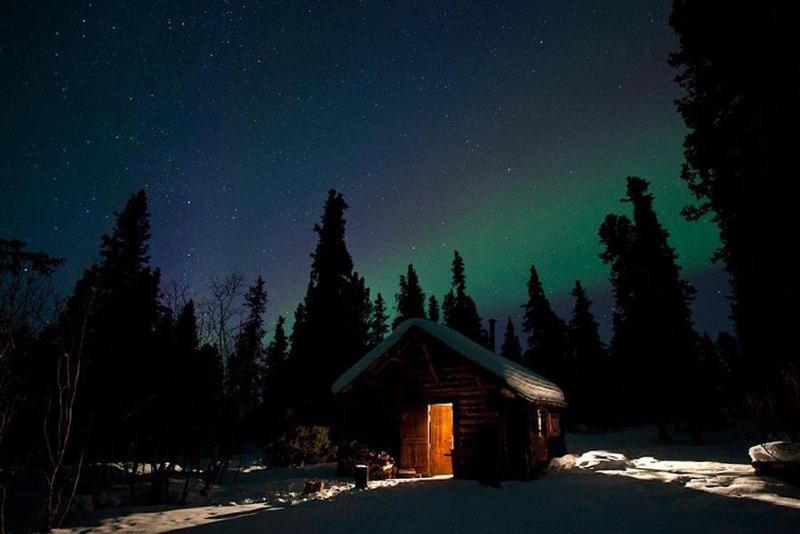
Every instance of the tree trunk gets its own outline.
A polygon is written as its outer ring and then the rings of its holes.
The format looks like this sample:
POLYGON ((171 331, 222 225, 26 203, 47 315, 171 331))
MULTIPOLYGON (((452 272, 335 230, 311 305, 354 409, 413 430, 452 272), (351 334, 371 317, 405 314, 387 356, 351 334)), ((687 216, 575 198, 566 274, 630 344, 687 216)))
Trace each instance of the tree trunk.
POLYGON ((186 501, 191 478, 192 476, 192 469, 189 464, 189 459, 187 455, 184 459, 184 467, 185 479, 181 497, 180 502, 182 504, 186 504, 186 501))
POLYGON ((138 462, 134 462, 130 473, 128 478, 130 495, 131 501, 131 505, 134 505, 136 503, 135 492, 135 481, 136 473, 138 470, 138 462))

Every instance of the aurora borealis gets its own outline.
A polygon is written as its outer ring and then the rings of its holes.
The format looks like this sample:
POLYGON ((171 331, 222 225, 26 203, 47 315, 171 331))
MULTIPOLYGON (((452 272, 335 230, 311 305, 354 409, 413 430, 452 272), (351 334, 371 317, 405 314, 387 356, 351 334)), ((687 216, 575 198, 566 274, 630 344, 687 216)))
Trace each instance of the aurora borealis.
POLYGON ((692 198, 679 176, 685 130, 671 103, 679 94, 666 58, 676 42, 667 25, 669 1, 592 2, 378 3, 338 2, 156 4, 147 10, 124 3, 66 2, 4 5, 0 38, 0 236, 29 240, 31 247, 68 259, 57 283, 65 292, 98 251, 100 235, 111 230, 111 213, 136 189, 147 187, 152 219, 152 264, 162 269, 164 281, 180 280, 201 296, 210 277, 239 269, 249 282, 262 273, 268 284, 270 327, 278 314, 289 315, 304 294, 315 237, 312 231, 329 188, 341 190, 348 202, 348 244, 356 266, 371 288, 392 302, 400 272, 414 262, 424 289, 440 297, 447 291, 452 250, 459 249, 466 262, 469 288, 484 318, 518 316, 530 264, 534 262, 559 313, 569 310, 568 292, 575 278, 585 281, 600 318, 611 314, 607 270, 598 258, 597 229, 606 213, 627 211, 620 201, 628 174, 650 179, 660 218, 670 231, 686 277, 698 287, 694 319, 699 330, 727 329, 726 275, 709 260, 718 242, 712 223, 685 223, 678 212, 692 198))

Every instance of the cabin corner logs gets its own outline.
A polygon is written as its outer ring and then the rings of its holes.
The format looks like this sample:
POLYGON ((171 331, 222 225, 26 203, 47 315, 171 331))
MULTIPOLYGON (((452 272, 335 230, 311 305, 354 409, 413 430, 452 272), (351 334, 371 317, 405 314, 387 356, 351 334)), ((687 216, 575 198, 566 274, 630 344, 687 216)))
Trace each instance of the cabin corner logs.
MULTIPOLYGON (((459 478, 482 478, 488 473, 499 479, 525 479, 546 466, 550 459, 566 451, 560 416, 566 403, 526 398, 493 372, 456 350, 436 334, 447 327, 437 325, 428 329, 411 326, 393 340, 376 349, 383 351, 371 364, 357 371, 350 382, 338 392, 338 413, 336 435, 341 442, 357 440, 370 447, 388 450, 404 469, 411 469, 423 476, 452 474, 459 478)), ((425 327, 423 320, 413 320, 425 327)), ((457 334, 449 331, 447 339, 457 334)), ((538 380, 542 378, 527 372, 538 380)))

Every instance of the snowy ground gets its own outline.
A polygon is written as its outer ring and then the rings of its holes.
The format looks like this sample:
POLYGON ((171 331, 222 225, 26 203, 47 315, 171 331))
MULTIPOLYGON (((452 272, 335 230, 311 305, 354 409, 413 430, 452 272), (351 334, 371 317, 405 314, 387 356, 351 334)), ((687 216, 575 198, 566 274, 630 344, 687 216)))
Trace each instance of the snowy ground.
POLYGON ((501 489, 483 488, 475 482, 448 479, 372 482, 369 491, 355 491, 349 480, 337 480, 333 463, 297 469, 262 469, 256 464, 242 471, 235 482, 231 476, 215 496, 216 505, 197 505, 182 508, 110 509, 82 517, 72 530, 159 532, 191 528, 200 532, 237 533, 254 531, 347 533, 370 532, 494 532, 498 531, 577 532, 630 531, 669 532, 800 532, 800 490, 772 479, 755 476, 748 463, 746 442, 698 447, 678 444, 665 446, 657 442, 653 428, 597 435, 585 434, 568 436, 568 446, 574 456, 564 457, 556 468, 533 482, 506 482, 501 489), (307 499, 301 493, 305 480, 325 480, 326 491, 307 499))

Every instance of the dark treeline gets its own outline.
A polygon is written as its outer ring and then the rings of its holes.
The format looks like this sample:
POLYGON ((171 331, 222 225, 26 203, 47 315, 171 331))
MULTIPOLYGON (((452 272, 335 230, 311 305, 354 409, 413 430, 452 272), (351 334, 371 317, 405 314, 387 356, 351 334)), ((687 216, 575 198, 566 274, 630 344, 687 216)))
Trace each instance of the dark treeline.
POLYGON ((670 63, 679 69, 678 82, 685 90, 685 96, 677 101, 677 108, 690 132, 684 141, 685 163, 681 175, 699 202, 683 211, 689 221, 708 216, 718 225, 722 244, 716 255, 732 277, 732 316, 741 350, 750 408, 760 413, 765 432, 787 429, 800 434, 800 360, 795 342, 789 340, 795 316, 789 309, 797 293, 796 276, 790 255, 791 244, 783 237, 795 227, 796 198, 787 190, 796 174, 796 126, 800 111, 800 98, 793 82, 800 74, 800 64, 796 61, 794 24, 797 9, 789 2, 735 3, 722 8, 708 1, 676 0, 669 22, 679 38, 679 50, 670 57, 670 63))
MULTIPOLYGON (((208 493, 240 452, 261 449, 270 465, 316 462, 328 458, 333 450, 330 429, 335 404, 329 389, 336 378, 389 333, 389 313, 381 293, 373 299, 363 277, 357 274, 345 243, 345 202, 340 192, 330 191, 319 223, 306 296, 297 308, 290 334, 282 316, 267 335, 268 283, 259 275, 246 290, 239 275, 211 282, 207 296, 197 302, 182 288, 163 284, 148 255, 150 232, 147 199, 143 191, 131 196, 109 235, 103 236, 99 262, 87 268, 67 301, 48 314, 47 280, 62 261, 28 251, 20 241, 3 241, 3 407, 2 460, 5 489, 13 488, 17 473, 41 472, 44 506, 31 512, 43 526, 58 526, 75 494, 94 494, 122 484, 128 488, 124 499, 130 503, 185 501, 191 486, 208 493), (183 481, 179 492, 169 483, 176 478, 183 481)), ((531 266, 521 329, 524 345, 508 318, 500 353, 563 386, 570 402, 570 422, 600 429, 627 423, 657 422, 666 440, 668 424, 684 424, 699 432, 718 423, 740 395, 741 379, 737 341, 728 335, 716 340, 693 332, 689 305, 693 290, 680 278, 675 253, 655 215, 646 180, 629 177, 625 202, 631 203, 633 216, 609 215, 598 230, 616 299, 611 345, 603 345, 585 287, 576 280, 572 318, 565 322, 551 307, 535 266, 531 266)), ((442 299, 443 323, 485 346, 492 347, 474 300, 468 294, 465 261, 457 250, 453 253, 451 287, 442 299)), ((399 277, 393 326, 409 318, 439 319, 438 299, 425 293, 412 264, 399 277)))
MULTIPOLYGON (((150 226, 146 194, 134 194, 117 217, 111 234, 103 236, 99 262, 88 267, 65 303, 48 311, 48 279, 62 260, 27 251, 22 241, 1 241, 3 278, 2 435, 3 475, 3 495, 13 495, 14 479, 39 472, 44 505, 30 512, 42 526, 58 526, 75 494, 91 494, 127 483, 126 502, 185 501, 191 486, 208 493, 240 452, 259 448, 272 465, 322 461, 334 451, 329 432, 335 404, 329 388, 338 376, 389 333, 389 313, 381 293, 373 300, 364 279, 356 272, 345 242, 345 202, 340 192, 330 191, 319 223, 306 296, 297 308, 291 333, 286 333, 286 319, 280 316, 267 336, 268 284, 259 275, 246 290, 239 275, 211 282, 207 296, 196 302, 185 289, 161 284, 159 270, 149 265, 150 226), (169 485, 177 478, 183 481, 179 492, 169 485)), ((689 308, 694 291, 681 277, 676 254, 657 218, 646 180, 630 177, 623 202, 631 206, 632 216, 609 214, 598 230, 616 301, 611 342, 607 347, 601 340, 586 289, 576 280, 572 316, 565 321, 552 309, 535 266, 531 266, 521 328, 524 344, 508 318, 500 353, 563 386, 570 403, 568 423, 598 429, 630 423, 658 423, 662 439, 669 439, 669 425, 683 425, 700 437, 703 430, 720 425, 742 402, 747 386, 736 339, 724 333, 716 339, 694 332, 689 308)), ((453 253, 451 287, 442 299, 443 323, 485 346, 492 347, 474 300, 468 294, 465 261, 457 250, 453 253)), ((425 293, 412 264, 399 277, 393 326, 411 317, 439 321, 438 299, 425 293)))
MULTIPOLYGON (((492 347, 477 306, 468 291, 466 263, 457 250, 453 253, 451 286, 444 296, 428 293, 412 264, 400 275, 393 316, 382 294, 372 296, 364 278, 357 273, 345 242, 347 204, 339 192, 331 190, 314 231, 317 235, 305 296, 296 308, 290 333, 284 316, 269 323, 269 281, 260 277, 247 282, 238 274, 211 281, 200 299, 179 286, 162 283, 160 271, 149 263, 149 209, 144 191, 132 195, 101 242, 99 261, 87 267, 64 303, 55 300, 49 280, 64 260, 29 250, 21 240, 0 240, 0 530, 58 527, 77 495, 94 495, 99 507, 123 500, 131 503, 185 501, 192 487, 208 494, 242 451, 261 450, 270 465, 321 461, 333 453, 330 430, 335 404, 329 388, 337 377, 406 318, 438 320, 482 345, 492 347), (183 481, 178 491, 169 480, 183 481)), ((620 187, 625 214, 608 214, 597 230, 615 301, 610 343, 601 340, 587 287, 575 280, 571 317, 559 317, 550 304, 535 264, 530 266, 527 295, 520 291, 521 324, 507 320, 499 353, 563 386, 570 404, 566 423, 600 430, 627 424, 656 424, 664 441, 676 427, 690 430, 699 441, 703 432, 731 421, 753 421, 759 438, 797 436, 800 429, 800 366, 789 342, 788 300, 794 291, 787 246, 774 238, 789 227, 789 196, 784 190, 791 175, 789 126, 798 114, 789 17, 771 4, 726 7, 724 14, 703 2, 678 0, 670 20, 681 42, 671 61, 687 94, 676 104, 688 127, 683 177, 700 203, 684 210, 691 221, 708 214, 721 228, 719 256, 732 279, 732 318, 737 334, 696 332, 690 311, 695 290, 682 277, 677 254, 656 214, 647 180, 631 176, 620 187)))

